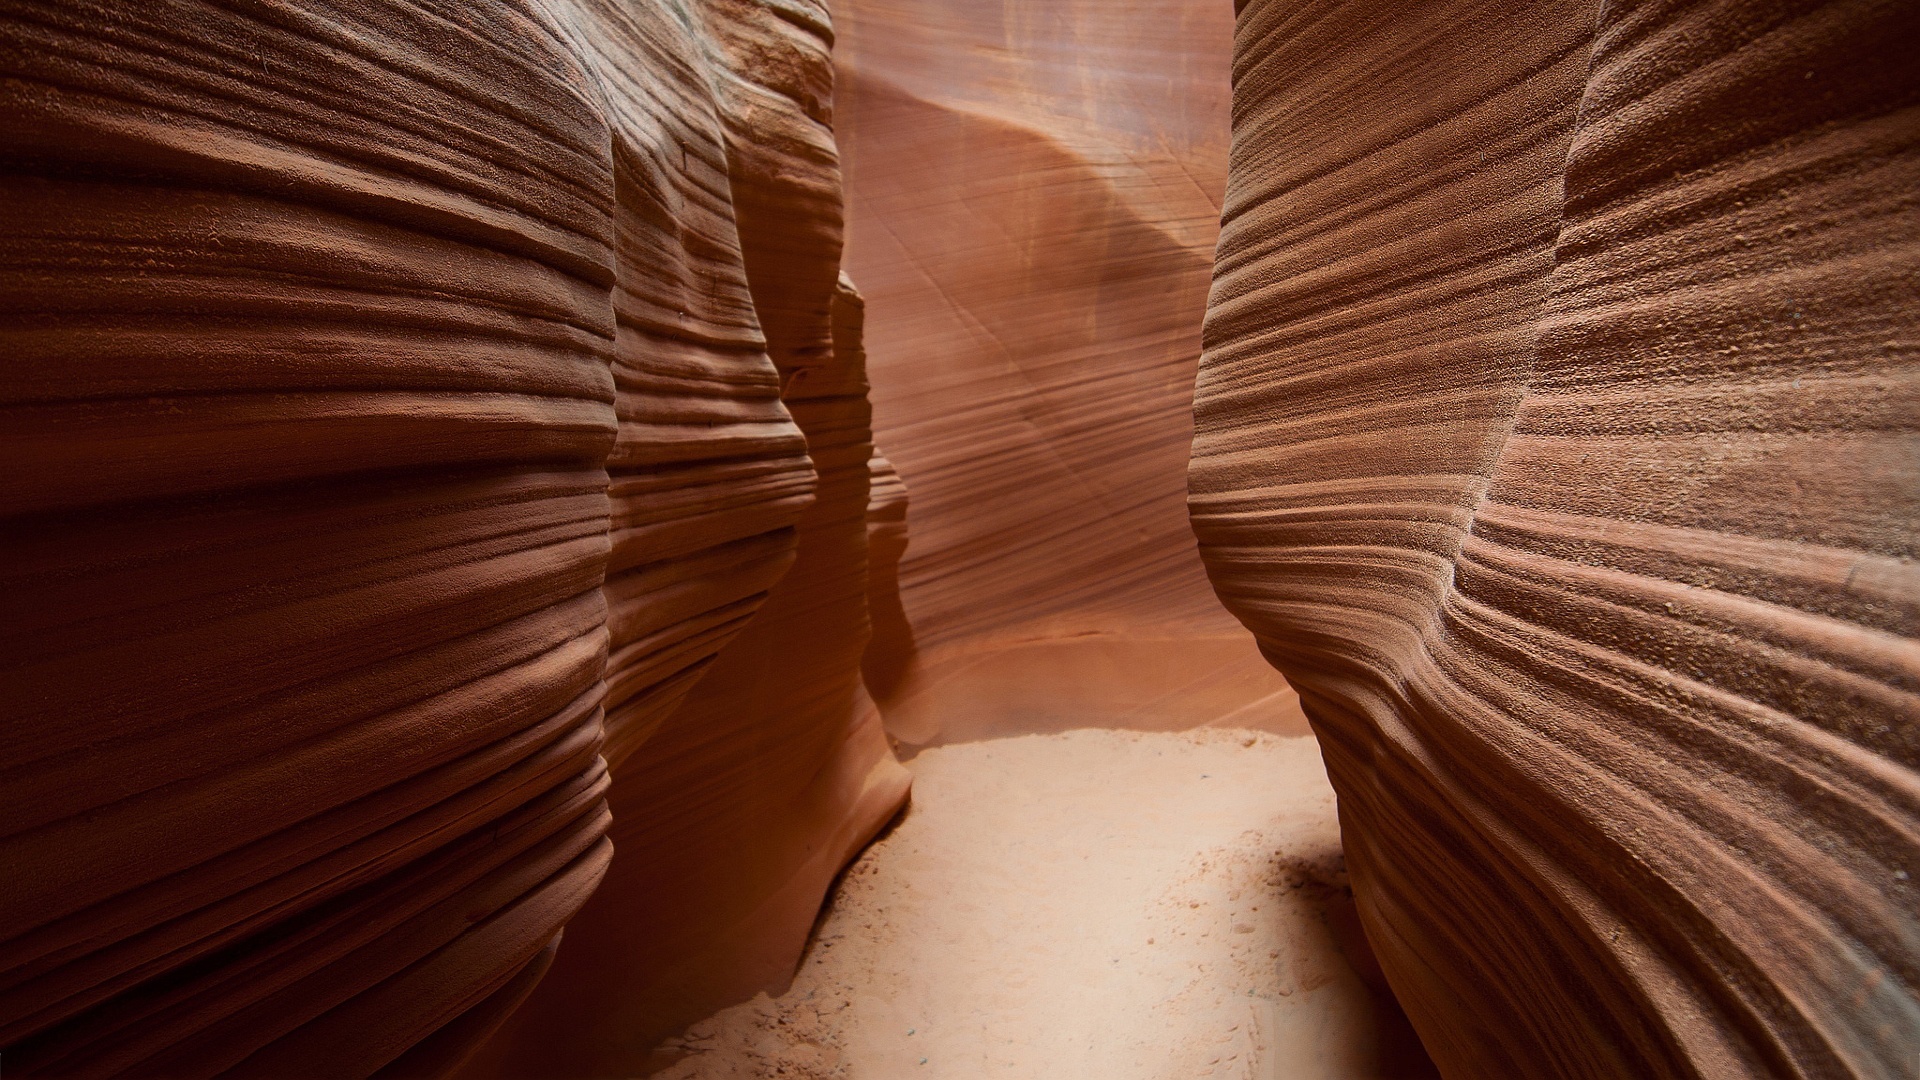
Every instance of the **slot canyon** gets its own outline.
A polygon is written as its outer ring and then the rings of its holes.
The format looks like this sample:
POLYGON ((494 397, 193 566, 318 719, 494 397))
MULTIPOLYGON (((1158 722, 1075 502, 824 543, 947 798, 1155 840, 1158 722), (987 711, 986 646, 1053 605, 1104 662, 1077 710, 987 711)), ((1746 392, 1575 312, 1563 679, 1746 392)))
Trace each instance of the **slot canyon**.
POLYGON ((8 0, 0 5, 0 332, 7 344, 0 441, 0 1076, 945 1080, 1920 1077, 1920 76, 1920 6, 1903 0, 1321 0, 8 0))

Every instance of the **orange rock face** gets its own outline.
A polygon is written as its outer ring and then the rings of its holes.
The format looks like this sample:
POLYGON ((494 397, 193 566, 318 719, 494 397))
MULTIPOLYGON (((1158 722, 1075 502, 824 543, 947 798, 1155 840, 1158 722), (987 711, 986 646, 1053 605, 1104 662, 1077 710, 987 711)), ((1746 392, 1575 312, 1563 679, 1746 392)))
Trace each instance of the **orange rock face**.
POLYGON ((600 898, 630 924, 609 942, 604 917, 581 924, 600 961, 653 977, 684 961, 729 988, 791 958, 838 859, 890 814, 905 790, 860 689, 869 443, 858 350, 833 348, 839 226, 823 13, 803 6, 476 2, 451 13, 388 3, 232 10, 187 3, 16 5, 0 18, 5 299, 10 357, 3 416, 4 734, 0 734, 0 1040, 9 1074, 338 1076, 436 1074, 463 1059, 533 989, 565 925, 609 870, 609 762, 621 857, 600 898), (758 912, 768 940, 741 940, 736 924, 758 912))
POLYGON ((1433 1056, 1450 1076, 1892 1076, 1910 1073, 1920 1050, 1920 775, 1920 631, 1913 280, 1920 267, 1920 78, 1908 52, 1920 29, 1910 7, 1839 4, 1680 5, 1444 3, 1408 11, 1355 2, 1315 8, 1250 0, 1237 23, 1234 155, 1196 405, 1191 512, 1215 586, 1301 693, 1338 791, 1348 861, 1372 944, 1433 1056))
MULTIPOLYGON (((574 923, 552 974, 478 1065, 477 1076, 624 1075, 640 1071, 653 1044, 695 1019, 789 979, 827 886, 844 862, 901 806, 908 785, 861 684, 860 661, 868 637, 866 525, 872 446, 857 293, 840 275, 841 194, 831 120, 831 26, 821 5, 710 4, 701 17, 719 62, 710 68, 747 288, 779 381, 763 383, 771 406, 785 399, 818 480, 794 531, 758 532, 776 521, 757 509, 766 492, 795 491, 783 472, 751 459, 720 473, 705 456, 697 466, 730 501, 716 520, 695 518, 676 527, 710 548, 704 578, 685 595, 703 605, 695 626, 671 628, 671 641, 727 642, 677 707, 648 708, 650 737, 638 749, 609 759, 614 771, 611 836, 619 855, 600 890, 574 923), (789 557, 793 564, 770 590, 740 567, 789 557), (735 603, 718 618, 709 614, 715 594, 735 603)), ((584 36, 645 63, 647 42, 665 29, 649 23, 620 37, 606 24, 584 36)), ((752 401, 722 379, 709 424, 725 432, 752 401)), ((657 472, 636 493, 636 512, 661 514, 657 472)), ((678 571, 637 555, 641 574, 678 571)), ((644 597, 635 612, 648 617, 658 606, 644 597)))
POLYGON ((899 620, 879 622, 867 674, 894 736, 913 745, 1093 725, 1173 729, 1236 715, 1235 724, 1304 731, 1293 696, 1213 598, 1196 553, 1184 505, 1192 384, 1227 150, 1231 5, 1151 0, 1024 4, 954 0, 847 0, 835 6, 839 84, 836 129, 847 167, 849 271, 865 293, 878 444, 911 491, 910 538, 898 567, 899 620))

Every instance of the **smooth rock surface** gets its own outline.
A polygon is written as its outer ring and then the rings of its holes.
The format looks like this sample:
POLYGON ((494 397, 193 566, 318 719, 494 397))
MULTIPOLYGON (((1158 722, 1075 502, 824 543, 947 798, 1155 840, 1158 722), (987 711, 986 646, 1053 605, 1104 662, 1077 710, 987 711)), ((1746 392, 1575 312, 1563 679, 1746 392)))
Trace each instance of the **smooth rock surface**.
POLYGON ((1920 607, 1915 278, 1920 268, 1920 72, 1909 55, 1920 28, 1911 5, 1772 3, 1717 6, 1598 4, 1295 5, 1249 0, 1237 24, 1233 162, 1196 405, 1191 511, 1215 586, 1301 693, 1339 794, 1347 858, 1367 929, 1394 987, 1443 1071, 1457 1077, 1910 1076, 1920 1065, 1920 607))
POLYGON ((869 299, 868 342, 878 441, 912 494, 908 542, 896 572, 901 620, 878 623, 868 680, 894 738, 916 746, 1078 726, 1092 715, 1123 726, 1167 730, 1219 722, 1303 734, 1296 698, 1210 594, 1184 510, 1192 383, 1226 161, 1232 5, 1151 0, 1011 4, 978 0, 844 0, 836 5, 837 131, 848 178, 847 268, 869 299))

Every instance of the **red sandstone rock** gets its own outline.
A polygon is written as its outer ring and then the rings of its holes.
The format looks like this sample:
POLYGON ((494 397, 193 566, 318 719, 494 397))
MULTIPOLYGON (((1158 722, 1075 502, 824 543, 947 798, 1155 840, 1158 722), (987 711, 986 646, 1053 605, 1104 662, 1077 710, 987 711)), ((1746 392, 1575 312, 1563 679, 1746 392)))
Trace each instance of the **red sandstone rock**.
MULTIPOLYGON (((1187 394, 1222 160, 1225 10, 1157 1, 1050 6, 851 0, 841 119, 855 190, 850 262, 871 291, 884 442, 915 490, 915 525, 869 430, 856 294, 838 275, 842 224, 825 11, 811 2, 208 5, 14 4, 0 18, 0 262, 12 363, 0 402, 0 635, 0 1042, 9 1071, 82 1075, 444 1075, 506 1021, 475 1074, 629 1072, 659 1033, 786 976, 829 877, 903 797, 860 668, 912 743, 1078 724, 1284 723, 1290 691, 1247 658, 1213 611, 1180 517, 1187 394)), ((1324 7, 1248 2, 1240 15, 1235 170, 1202 375, 1191 506, 1216 586, 1305 692, 1338 789, 1364 923, 1435 1056, 1456 1076, 1901 1075, 1920 1032, 1917 813, 1912 316, 1920 89, 1906 54, 1920 25, 1892 5, 1324 7)))
POLYGON ((711 895, 697 879, 663 888, 657 838, 711 877, 753 883, 728 897, 798 911, 746 956, 791 955, 836 861, 890 813, 904 791, 857 686, 865 591, 866 419, 858 370, 836 362, 828 339, 839 235, 821 20, 800 10, 716 1, 698 11, 580 2, 219 8, 197 3, 14 5, 0 18, 3 267, 11 364, 0 416, 5 729, 0 738, 0 1040, 9 1074, 429 1075, 454 1068, 526 994, 608 864, 608 758, 616 804, 679 784, 681 821, 631 817, 616 882, 650 877, 662 921, 637 930, 731 964, 728 924, 670 922, 711 895), (741 713, 723 714, 780 631, 772 623, 705 697, 684 700, 798 556, 807 570, 783 595, 790 611, 831 608, 819 633, 741 713), (739 829, 761 829, 758 849, 728 847, 739 829), (700 730, 719 711, 737 734, 700 730))
POLYGON ((900 597, 899 564, 908 545, 907 515, 910 496, 894 465, 877 450, 869 462, 870 491, 867 515, 868 559, 868 605, 872 636, 862 657, 863 681, 873 698, 892 697, 912 662, 912 629, 900 597))
POLYGON ((1175 729, 1217 720, 1303 732, 1293 695, 1220 608, 1205 581, 1184 508, 1192 381, 1225 166, 1231 5, 1154 0, 1010 4, 977 0, 846 0, 836 5, 837 133, 847 164, 849 270, 870 300, 868 339, 879 442, 913 494, 910 539, 898 569, 902 622, 878 623, 868 678, 894 736, 915 745, 1091 725, 1175 729))
POLYGON ((861 684, 861 656, 868 637, 867 512, 872 445, 857 291, 839 275, 841 209, 838 166, 831 130, 831 28, 820 6, 713 3, 702 17, 726 66, 715 70, 730 182, 753 307, 818 480, 815 498, 797 523, 797 558, 746 627, 644 744, 614 765, 612 837, 619 855, 597 895, 574 922, 553 971, 479 1064, 476 1075, 626 1075, 639 1072, 657 1041, 710 1012, 789 980, 825 892, 838 870, 901 805, 908 785, 861 684))
POLYGON ((1250 0, 1237 24, 1234 156, 1196 407, 1192 515, 1215 586, 1301 692, 1339 794, 1347 855, 1369 937, 1425 1042, 1448 1076, 1903 1076, 1920 1060, 1920 750, 1920 579, 1916 579, 1914 280, 1920 248, 1920 82, 1909 52, 1920 31, 1911 7, 1863 4, 1643 5, 1289 5, 1250 0))
POLYGON ((832 292, 832 350, 801 357, 778 351, 788 398, 820 474, 819 496, 800 521, 798 559, 762 609, 655 737, 617 771, 612 803, 617 859, 601 889, 574 923, 557 967, 472 1076, 601 1076, 637 1073, 658 1041, 725 1005, 786 986, 833 876, 904 802, 908 779, 887 745, 877 712, 861 685, 860 660, 867 637, 867 517, 871 439, 859 341, 859 296, 843 278, 832 292))

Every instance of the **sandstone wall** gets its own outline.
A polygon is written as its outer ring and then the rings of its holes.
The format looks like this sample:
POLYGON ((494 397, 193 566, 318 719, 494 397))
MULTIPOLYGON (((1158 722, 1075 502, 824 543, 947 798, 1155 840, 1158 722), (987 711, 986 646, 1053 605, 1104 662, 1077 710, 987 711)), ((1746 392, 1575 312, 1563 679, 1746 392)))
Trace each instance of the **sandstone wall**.
POLYGON ((1920 264, 1920 72, 1909 55, 1920 31, 1911 6, 1856 3, 1656 4, 1288 4, 1248 0, 1236 26, 1234 155, 1196 403, 1191 512, 1215 586, 1301 693, 1339 794, 1345 844, 1369 937, 1429 1049, 1449 1076, 1903 1076, 1920 1060, 1920 726, 1920 577, 1916 577, 1915 283, 1920 264))
POLYGON ((0 735, 0 1041, 9 1073, 326 1076, 434 1074, 465 1057, 533 988, 568 922, 609 869, 608 800, 628 810, 611 885, 646 879, 654 892, 622 946, 640 969, 676 948, 764 974, 766 950, 790 956, 837 858, 889 815, 904 791, 858 693, 868 446, 862 380, 830 347, 839 230, 821 14, 794 4, 561 3, 214 5, 184 1, 144 5, 12 4, 0 18, 0 259, 9 352, 3 419, 0 735), (743 902, 779 907, 776 937, 727 952, 727 924, 682 919, 718 882, 743 902), (756 609, 785 604, 833 624, 794 650, 776 629, 740 637, 756 609), (772 818, 785 823, 755 847, 729 842, 772 818))
POLYGON ((870 681, 894 736, 914 745, 1088 725, 1177 729, 1238 714, 1237 723, 1304 731, 1293 696, 1213 599, 1194 547, 1184 505, 1192 382, 1225 168, 1231 4, 1151 0, 1004 4, 979 0, 845 0, 837 5, 838 135, 848 170, 848 268, 871 302, 868 339, 880 446, 911 490, 910 537, 898 570, 901 621, 881 624, 869 662, 870 681))
MULTIPOLYGON (((873 454, 856 290, 840 276, 841 189, 832 129, 832 28, 823 4, 716 0, 694 14, 708 38, 711 91, 751 303, 779 380, 775 386, 800 428, 819 483, 797 526, 794 563, 739 635, 712 657, 712 666, 635 752, 615 759, 611 835, 619 854, 600 890, 570 927, 569 943, 547 980, 477 1066, 476 1075, 628 1075, 640 1071, 653 1044, 706 1014, 789 980, 828 884, 844 862, 901 806, 908 786, 861 685, 860 660, 866 641, 868 459, 873 454)), ((669 33, 670 6, 639 23, 582 25, 582 37, 648 64, 648 43, 669 33)), ((763 469, 722 479, 736 501, 782 479, 763 469)), ((741 593, 752 583, 725 564, 714 577, 741 593)))

